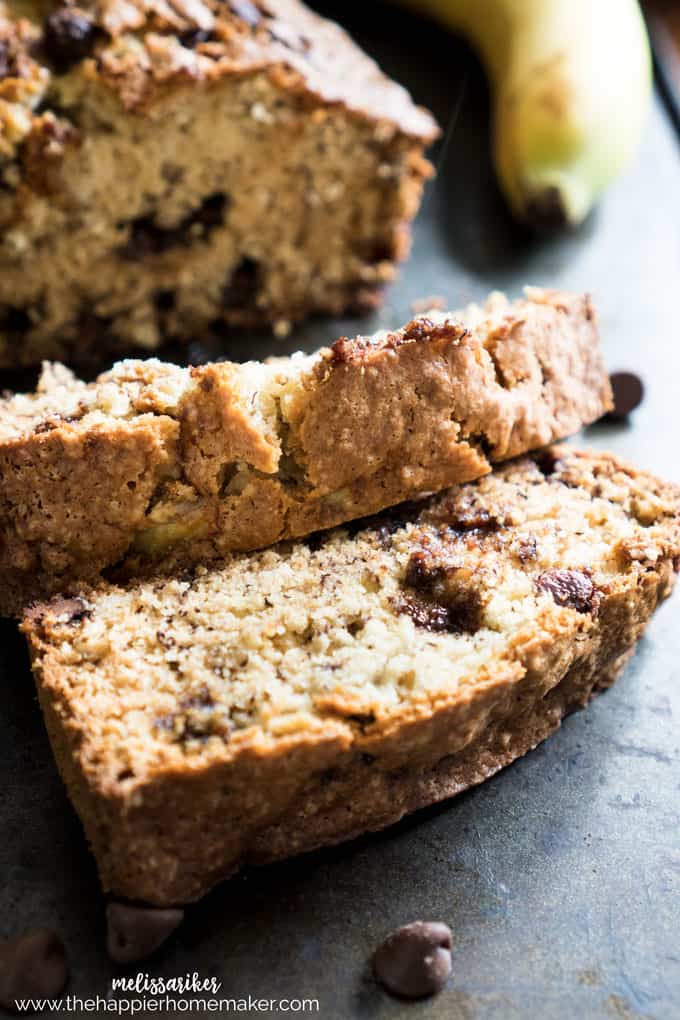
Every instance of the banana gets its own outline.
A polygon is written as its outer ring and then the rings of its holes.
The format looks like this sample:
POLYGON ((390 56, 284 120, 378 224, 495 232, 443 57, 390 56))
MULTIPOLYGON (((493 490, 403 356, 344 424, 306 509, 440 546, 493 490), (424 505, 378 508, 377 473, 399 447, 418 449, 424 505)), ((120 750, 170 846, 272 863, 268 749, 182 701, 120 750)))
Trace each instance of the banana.
POLYGON ((428 13, 448 27, 466 36, 481 58, 491 82, 493 97, 493 152, 499 182, 515 216, 535 228, 580 224, 604 189, 630 159, 638 143, 651 90, 651 56, 646 30, 637 0, 406 0, 409 6, 428 13))

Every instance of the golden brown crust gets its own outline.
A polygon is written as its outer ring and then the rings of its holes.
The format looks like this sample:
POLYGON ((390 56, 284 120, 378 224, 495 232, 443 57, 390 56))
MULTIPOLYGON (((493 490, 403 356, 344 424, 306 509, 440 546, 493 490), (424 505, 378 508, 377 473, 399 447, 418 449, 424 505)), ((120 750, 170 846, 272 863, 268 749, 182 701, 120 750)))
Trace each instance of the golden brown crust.
POLYGON ((542 740, 566 714, 613 680, 659 601, 671 592, 680 545, 680 492, 612 456, 556 446, 538 458, 511 462, 478 482, 455 488, 420 507, 375 519, 354 536, 331 532, 319 550, 300 544, 232 560, 213 573, 117 588, 110 586, 32 609, 25 621, 41 703, 57 760, 96 856, 104 888, 120 895, 163 905, 193 900, 244 863, 272 859, 352 837, 480 781, 542 740))
POLYGON ((507 716, 489 724, 474 745, 425 766, 403 766, 387 772, 372 770, 361 759, 314 785, 309 793, 301 796, 277 822, 257 835, 245 863, 263 864, 355 838, 366 832, 377 831, 399 821, 404 815, 454 796, 484 781, 535 747, 559 727, 564 717, 585 706, 593 696, 613 684, 633 652, 631 647, 613 661, 602 664, 594 660, 576 664, 543 696, 532 702, 530 692, 514 691, 515 706, 507 716))
POLYGON ((12 612, 34 598, 96 579, 103 570, 117 563, 121 577, 175 569, 316 531, 485 474, 494 463, 565 437, 601 416, 609 408, 610 389, 599 351, 597 329, 589 299, 533 290, 528 299, 511 305, 497 294, 484 309, 471 308, 462 313, 433 313, 394 333, 342 341, 312 358, 283 359, 270 365, 217 364, 187 371, 153 362, 123 363, 91 386, 52 376, 36 397, 14 397, 0 406, 0 481, 6 494, 0 510, 0 611, 12 612), (143 436, 147 438, 144 458, 137 452, 143 436))
POLYGON ((154 348, 167 339, 207 334, 220 324, 270 322, 281 327, 318 309, 338 313, 350 307, 373 306, 409 247, 409 224, 418 207, 423 183, 432 172, 422 150, 438 133, 430 114, 414 105, 405 90, 384 76, 339 27, 317 16, 296 0, 278 0, 270 5, 222 0, 85 0, 79 5, 23 0, 0 1, 0 366, 35 363, 41 359, 154 348))
POLYGON ((267 4, 254 0, 246 4, 224 0, 177 0, 171 5, 161 0, 89 0, 66 6, 92 28, 87 51, 76 52, 66 65, 50 43, 50 16, 65 9, 59 3, 36 0, 8 0, 0 10, 0 37, 8 44, 8 59, 2 73, 6 91, 29 78, 35 64, 45 76, 82 75, 92 83, 104 81, 127 109, 146 108, 173 83, 186 81, 207 82, 226 77, 241 77, 267 69, 285 90, 305 92, 324 103, 341 104, 353 114, 375 122, 381 121, 424 141, 432 141, 438 132, 430 113, 414 105, 405 90, 385 76, 338 25, 315 14, 298 0, 274 0, 267 4))

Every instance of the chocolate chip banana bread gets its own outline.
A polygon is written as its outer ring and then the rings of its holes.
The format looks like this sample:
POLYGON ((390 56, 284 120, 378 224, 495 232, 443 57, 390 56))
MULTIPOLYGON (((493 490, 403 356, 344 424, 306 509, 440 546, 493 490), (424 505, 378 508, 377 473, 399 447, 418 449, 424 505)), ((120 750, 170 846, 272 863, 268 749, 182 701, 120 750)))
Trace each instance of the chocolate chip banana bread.
POLYGON ((294 0, 87 0, 60 6, 49 0, 0 0, 0 367, 132 347, 154 348, 167 337, 194 337, 218 324, 268 322, 280 325, 319 310, 337 313, 350 306, 371 306, 409 248, 409 227, 430 168, 422 153, 438 132, 435 123, 338 28, 294 0))
POLYGON ((189 370, 156 361, 121 363, 90 386, 80 382, 58 365, 47 368, 37 393, 0 400, 0 611, 10 613, 37 597, 96 580, 102 571, 116 565, 117 577, 172 570, 207 561, 231 551, 260 548, 284 538, 303 535, 487 473, 491 465, 569 434, 602 415, 609 407, 609 383, 600 355, 595 319, 588 299, 532 289, 525 299, 511 304, 498 294, 485 307, 418 318, 400 331, 341 341, 313 356, 299 355, 265 364, 214 364, 189 370))
POLYGON ((234 556, 213 572, 201 568, 170 580, 140 581, 128 587, 105 586, 35 607, 24 619, 39 695, 57 762, 96 856, 103 886, 120 896, 161 905, 190 902, 244 863, 267 861, 340 841, 394 822, 405 813, 477 784, 545 738, 568 713, 615 680, 658 602, 670 593, 680 561, 680 491, 610 456, 563 446, 505 464, 478 481, 354 525, 255 554, 234 556))

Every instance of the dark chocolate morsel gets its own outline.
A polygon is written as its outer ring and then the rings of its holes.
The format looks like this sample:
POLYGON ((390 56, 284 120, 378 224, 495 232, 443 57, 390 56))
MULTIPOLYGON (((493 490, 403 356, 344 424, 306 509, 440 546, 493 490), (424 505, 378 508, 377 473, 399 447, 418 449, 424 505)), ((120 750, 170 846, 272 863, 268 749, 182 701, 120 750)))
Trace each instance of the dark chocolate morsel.
POLYGON ((398 929, 389 935, 376 951, 373 960, 373 968, 376 979, 390 992, 404 998, 414 999, 432 995, 442 990, 451 972, 451 955, 452 935, 448 926, 440 922, 429 922, 417 921, 398 929))
POLYGON ((45 18, 43 41, 45 54, 58 71, 66 71, 72 66, 90 54, 97 31, 96 26, 84 12, 70 7, 59 7, 45 18))
POLYGON ((107 907, 107 949, 111 959, 119 963, 132 963, 149 955, 167 939, 183 920, 184 912, 181 908, 158 908, 139 906, 115 902, 110 902, 107 907))
POLYGON ((51 931, 38 931, 0 945, 0 1005, 5 1009, 16 1011, 16 1000, 27 999, 50 998, 58 996, 66 984, 69 974, 68 963, 64 947, 60 939, 51 931))
POLYGON ((7 307, 2 311, 0 311, 0 332, 5 332, 12 335, 21 336, 29 331, 33 324, 30 316, 26 309, 15 307, 7 307))
POLYGON ((254 307, 260 281, 260 273, 258 263, 249 257, 244 257, 235 268, 223 290, 222 299, 222 304, 225 310, 231 310, 248 309, 254 307))
POLYGON ((203 43, 210 41, 212 37, 211 32, 201 29, 195 29, 182 33, 179 37, 180 41, 185 48, 192 49, 203 43))
POLYGON ((537 587, 542 591, 549 593, 557 605, 571 608, 581 613, 596 613, 600 598, 589 576, 580 570, 555 569, 540 574, 536 581, 537 587))
POLYGON ((206 197, 199 206, 190 213, 175 227, 163 227, 158 225, 153 214, 138 217, 127 224, 128 238, 126 242, 119 250, 121 257, 127 261, 141 261, 146 257, 162 254, 176 247, 188 247, 197 240, 206 240, 212 231, 223 224, 228 201, 224 193, 219 192, 206 197))
POLYGON ((615 372, 609 378, 612 386, 614 407, 607 417, 618 420, 624 419, 641 404, 644 396, 644 387, 642 381, 636 374, 628 372, 615 372))
POLYGON ((546 477, 553 475, 559 462, 559 456, 554 448, 549 447, 532 454, 533 459, 541 473, 546 477))

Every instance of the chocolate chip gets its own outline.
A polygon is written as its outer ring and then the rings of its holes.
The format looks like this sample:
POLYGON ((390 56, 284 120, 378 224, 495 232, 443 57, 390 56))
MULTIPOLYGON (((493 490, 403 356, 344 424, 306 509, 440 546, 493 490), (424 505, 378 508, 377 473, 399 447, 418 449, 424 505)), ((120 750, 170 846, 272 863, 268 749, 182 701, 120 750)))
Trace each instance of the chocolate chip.
POLYGON ((160 312, 168 312, 174 310, 176 303, 176 295, 174 291, 169 289, 162 289, 164 290, 157 291, 154 296, 154 307, 160 312))
POLYGON ((9 307, 0 313, 0 332, 21 336, 28 332, 33 324, 30 315, 25 309, 17 307, 9 307))
POLYGON ((188 49, 193 49, 200 44, 210 41, 212 37, 212 32, 201 29, 195 29, 182 33, 179 37, 181 44, 188 49))
POLYGON ((182 244, 185 240, 177 230, 164 229, 157 226, 153 217, 146 216, 135 219, 130 225, 128 241, 120 250, 120 255, 128 261, 140 261, 148 256, 160 254, 173 247, 182 244))
POLYGON ((222 192, 218 192, 205 198, 196 211, 187 218, 183 223, 184 229, 196 225, 200 225, 209 231, 222 225, 224 220, 224 215, 227 203, 226 195, 222 192))
POLYGON ((222 298, 222 306, 227 310, 245 309, 253 306, 259 287, 259 264, 254 260, 245 256, 236 267, 223 291, 222 298))
POLYGON ((405 582, 408 586, 420 590, 431 592, 435 584, 445 576, 446 570, 444 565, 433 560, 421 551, 416 551, 410 557, 406 567, 405 582))
POLYGON ((546 477, 550 477, 555 471, 556 467, 561 460, 552 448, 547 448, 534 454, 533 458, 540 472, 546 477))
POLYGON ((204 240, 212 231, 223 224, 227 199, 224 193, 219 192, 206 197, 198 208, 188 215, 176 227, 166 228, 158 225, 153 215, 140 216, 129 223, 128 241, 118 250, 121 257, 128 261, 140 261, 149 256, 161 254, 175 247, 188 247, 199 237, 204 240))
POLYGON ((407 595, 393 600, 393 605, 397 612, 408 615, 416 625, 433 633, 475 633, 481 625, 481 601, 471 593, 446 603, 440 603, 407 595))
POLYGON ((398 929, 388 936, 376 951, 373 960, 373 968, 376 979, 390 992, 404 998, 415 999, 435 994, 442 990, 451 972, 451 957, 452 935, 448 926, 440 922, 428 922, 418 921, 398 929))
POLYGON ((608 417, 615 420, 621 420, 625 418, 641 404, 644 396, 644 387, 642 381, 636 374, 627 372, 615 372, 610 377, 613 394, 614 408, 609 412, 608 417))
POLYGON ((578 570, 558 569, 544 572, 536 579, 536 586, 542 591, 549 593, 557 605, 571 608, 581 613, 591 613, 596 614, 600 599, 599 594, 595 588, 591 579, 586 573, 578 570))
POLYGON ((394 600, 393 604, 398 612, 409 615, 416 625, 434 632, 463 633, 475 633, 482 625, 482 601, 479 589, 471 584, 468 576, 460 573, 454 561, 447 561, 445 554, 435 550, 418 550, 410 556, 405 572, 404 585, 408 589, 404 595, 394 600))
POLYGON ((185 912, 179 908, 168 908, 164 909, 138 906, 115 902, 110 902, 107 907, 107 948, 110 958, 118 963, 132 963, 149 955, 163 943, 182 922, 185 912))
POLYGON ((251 27, 258 25, 262 19, 262 15, 259 9, 249 0, 229 0, 228 7, 234 15, 251 27))
POLYGON ((85 13, 74 8, 64 7, 55 10, 47 17, 44 23, 43 46, 47 57, 58 71, 64 72, 90 54, 97 32, 96 26, 85 13))
POLYGON ((501 525, 497 517, 489 513, 484 507, 470 506, 459 511, 456 517, 451 522, 450 526, 452 531, 459 534, 474 533, 478 535, 491 534, 499 530, 501 525))
POLYGON ((321 549, 329 538, 328 532, 315 532, 306 537, 302 540, 304 545, 306 545, 311 552, 316 552, 321 549))
POLYGON ((67 957, 62 942, 53 932, 39 931, 0 945, 0 1004, 4 1009, 16 1010, 16 1000, 30 998, 50 998, 59 995, 66 983, 69 974, 67 957))

